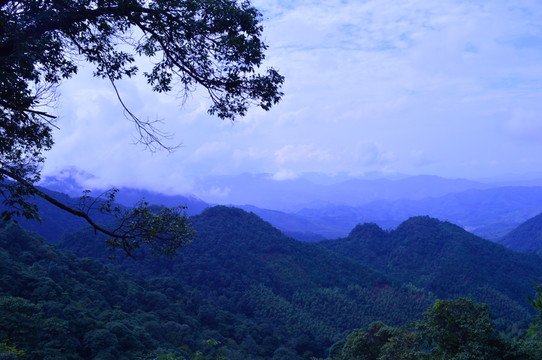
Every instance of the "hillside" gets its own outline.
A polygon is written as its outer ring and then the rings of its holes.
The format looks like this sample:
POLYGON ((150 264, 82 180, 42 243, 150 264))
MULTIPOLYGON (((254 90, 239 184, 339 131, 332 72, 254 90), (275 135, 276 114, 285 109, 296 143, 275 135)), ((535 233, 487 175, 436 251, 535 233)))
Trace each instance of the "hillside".
POLYGON ((198 237, 174 259, 149 257, 143 249, 134 260, 108 251, 102 238, 89 229, 82 229, 63 238, 58 245, 79 255, 96 257, 103 263, 62 254, 39 238, 13 224, 2 224, 0 233, 1 267, 0 298, 3 323, 0 336, 11 339, 8 345, 40 354, 76 354, 72 358, 132 358, 137 354, 156 354, 177 351, 189 358, 199 351, 213 357, 220 353, 231 359, 268 359, 276 356, 296 359, 327 356, 329 347, 354 329, 366 327, 374 321, 381 321, 392 326, 400 326, 420 316, 436 298, 468 296, 491 305, 499 329, 514 330, 525 325, 533 315, 525 297, 534 293, 530 279, 537 279, 542 267, 538 256, 516 253, 466 232, 457 226, 426 217, 411 218, 393 231, 385 231, 373 224, 358 225, 347 238, 317 243, 304 243, 291 239, 257 216, 239 209, 217 206, 191 218, 198 237), (25 321, 22 334, 14 337, 21 311, 31 314, 25 321), (39 324, 54 324, 37 337, 39 324), (50 341, 61 333, 68 340, 50 341), (135 275, 119 273, 112 264, 135 275), (134 341, 141 345, 129 347, 134 341))
MULTIPOLYGON (((38 207, 41 221, 30 220, 20 217, 14 219, 26 229, 30 230, 44 237, 51 243, 55 243, 62 238, 64 234, 72 233, 79 229, 88 225, 86 221, 63 210, 41 198, 36 196, 32 200, 38 207)), ((187 206, 186 211, 188 215, 194 215, 199 213, 209 205, 196 198, 181 196, 170 196, 142 190, 130 189, 121 189, 115 196, 116 205, 123 207, 129 207, 133 206, 140 201, 145 201, 152 205, 156 205, 172 207, 183 205, 187 206)), ((81 197, 72 197, 67 194, 40 187, 39 189, 50 196, 75 209, 79 209, 81 200, 81 197)), ((95 222, 102 225, 114 221, 114 217, 108 214, 98 211, 99 206, 95 206, 95 209, 90 212, 91 216, 95 222)), ((99 196, 101 192, 97 193, 93 192, 88 195, 94 195, 99 196)), ((0 213, 4 208, 0 203, 0 213)), ((78 194, 83 195, 82 191, 78 194)))
MULTIPOLYGON (((51 204, 40 197, 36 196, 30 202, 36 204, 39 210, 40 221, 32 220, 28 220, 22 217, 14 217, 14 220, 26 229, 34 232, 42 236, 52 243, 56 243, 65 234, 71 233, 89 224, 83 219, 75 216, 51 204)), ((42 191, 59 201, 77 210, 80 205, 80 198, 74 198, 62 193, 43 188, 38 188, 42 191)), ((112 221, 112 216, 103 214, 98 211, 91 211, 92 218, 99 224, 103 224, 112 221)), ((0 204, 0 213, 5 209, 4 205, 0 204)))
POLYGON ((542 213, 521 224, 507 234, 501 239, 498 242, 510 249, 521 252, 528 252, 540 254, 542 250, 542 213))
MULTIPOLYGON (((411 216, 427 215, 452 222, 485 239, 496 241, 526 220, 542 212, 542 186, 504 186, 485 189, 488 185, 462 180, 453 180, 427 176, 410 177, 396 180, 381 179, 375 180, 351 180, 335 184, 319 185, 306 180, 286 181, 275 181, 265 176, 246 175, 230 179, 218 178, 208 184, 242 193, 236 181, 247 184, 246 192, 257 192, 259 197, 266 198, 275 193, 275 199, 286 199, 291 202, 299 202, 289 211, 281 211, 273 207, 265 208, 254 206, 258 198, 252 202, 248 199, 239 207, 256 214, 290 236, 303 241, 312 241, 346 236, 353 227, 360 223, 373 222, 386 229, 394 228, 411 216), (353 206, 342 200, 349 197, 361 204, 353 206), (303 207, 304 198, 313 199, 303 207), (331 198, 330 193, 336 194, 337 198, 331 198), (424 191, 428 186, 436 189, 424 191), (219 180, 226 181, 222 186, 219 180), (296 189, 300 191, 294 195, 296 189)), ((123 206, 132 206, 142 198, 151 204, 170 206, 186 205, 188 215, 197 215, 210 205, 192 196, 169 195, 138 189, 123 188, 117 193, 116 201, 123 206)), ((29 222, 28 227, 55 243, 62 233, 76 230, 85 223, 38 199, 45 226, 29 222), (59 224, 67 224, 64 228, 59 224)), ((50 179, 43 183, 57 190, 65 189, 75 196, 82 194, 82 188, 74 181, 55 181, 50 179)), ((61 193, 51 192, 68 203, 77 205, 79 197, 71 198, 61 193)), ((233 199, 214 199, 223 204, 233 199)))
MULTIPOLYGON (((72 254, 65 254, 45 242, 43 238, 25 230, 13 223, 0 223, 0 352, 0 358, 11 359, 4 351, 23 353, 22 359, 142 359, 161 358, 167 354, 188 358, 206 357, 225 356, 231 359, 261 359, 260 354, 265 352, 254 340, 261 342, 268 328, 267 324, 257 323, 217 308, 205 300, 194 290, 188 291, 172 278, 145 280, 139 277, 122 273, 110 265, 104 265, 95 260, 78 258, 72 254)), ((280 339, 273 338, 276 343, 280 343, 280 339)))
MULTIPOLYGON (((114 262, 124 269, 148 276, 165 276, 177 278, 184 289, 196 289, 204 298, 219 308, 259 321, 273 322, 278 331, 294 339, 304 338, 311 343, 311 350, 315 355, 324 356, 328 347, 348 331, 379 319, 397 325, 405 323, 421 313, 434 299, 431 295, 409 284, 404 284, 356 262, 336 255, 321 247, 291 239, 255 215, 239 209, 219 206, 207 209, 200 215, 192 217, 193 226, 197 234, 197 240, 181 251, 180 257, 171 260, 143 256, 137 260, 127 259, 118 254, 114 262)), ((91 255, 107 261, 108 254, 103 245, 103 240, 94 236, 89 230, 65 238, 61 246, 80 255, 91 255)))
POLYGON ((496 318, 501 318, 501 323, 520 320, 527 321, 531 315, 527 296, 534 293, 532 282, 538 280, 542 270, 542 259, 533 255, 516 253, 502 246, 480 238, 453 224, 426 217, 414 217, 404 222, 393 231, 385 231, 374 224, 359 225, 345 238, 320 242, 320 245, 340 255, 345 256, 397 278, 434 293, 439 298, 454 298, 460 296, 466 296, 490 305, 496 318))

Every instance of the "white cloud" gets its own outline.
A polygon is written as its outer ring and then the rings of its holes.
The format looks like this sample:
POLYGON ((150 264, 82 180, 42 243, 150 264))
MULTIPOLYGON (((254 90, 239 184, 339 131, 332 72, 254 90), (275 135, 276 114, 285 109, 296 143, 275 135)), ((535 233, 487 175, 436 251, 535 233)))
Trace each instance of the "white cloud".
POLYGON ((275 151, 275 160, 278 164, 295 163, 300 163, 309 161, 326 162, 332 160, 332 156, 326 151, 317 148, 312 144, 309 145, 305 144, 298 145, 287 145, 275 151))
POLYGON ((264 17, 264 38, 269 47, 265 66, 275 66, 286 76, 284 100, 269 112, 250 110, 246 118, 233 124, 206 115, 208 100, 203 92, 194 93, 183 106, 174 98, 152 94, 141 79, 123 83, 120 87, 129 104, 142 118, 164 119, 164 129, 175 134, 172 143, 182 142, 183 147, 173 154, 149 154, 132 145, 135 128, 125 118, 108 84, 82 77, 69 82, 62 88, 60 132, 55 132, 56 143, 44 170, 51 174, 73 165, 117 185, 131 184, 174 187, 180 183, 192 186, 191 178, 208 174, 250 172, 269 172, 281 179, 308 171, 327 172, 399 171, 413 173, 429 171, 467 177, 474 171, 493 173, 533 168, 533 163, 521 162, 542 150, 541 106, 542 102, 542 49, 537 41, 542 38, 542 3, 519 0, 512 3, 502 0, 468 2, 464 1, 384 0, 306 0, 300 1, 254 0, 264 17), (499 165, 489 165, 496 155, 499 159, 499 165))
POLYGON ((504 125, 506 132, 523 140, 532 141, 540 143, 542 140, 542 114, 539 112, 542 110, 539 106, 538 109, 516 109, 509 115, 504 125))
POLYGON ((394 155, 390 151, 386 151, 379 145, 373 142, 365 141, 367 142, 360 142, 356 147, 356 151, 353 155, 353 160, 358 163, 362 165, 368 166, 373 165, 378 165, 382 166, 387 164, 394 159, 394 155))
POLYGON ((206 198, 218 199, 225 198, 228 196, 231 191, 232 190, 228 187, 222 187, 214 186, 210 188, 203 190, 199 189, 199 196, 206 198))
POLYGON ((273 173, 272 179, 276 180, 277 181, 292 180, 298 178, 299 176, 296 172, 291 170, 285 169, 281 169, 274 174, 273 173))
POLYGON ((217 158, 224 153, 229 151, 230 145, 223 142, 214 141, 212 142, 207 142, 203 144, 197 149, 193 153, 187 161, 192 162, 198 162, 206 158, 217 158))

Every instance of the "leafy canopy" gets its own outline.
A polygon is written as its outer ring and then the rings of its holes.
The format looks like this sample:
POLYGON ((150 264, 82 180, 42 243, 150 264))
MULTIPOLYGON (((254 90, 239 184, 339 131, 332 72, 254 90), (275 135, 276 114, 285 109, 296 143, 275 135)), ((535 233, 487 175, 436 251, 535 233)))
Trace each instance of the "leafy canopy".
MULTIPOLYGON (((128 118, 133 121, 140 136, 140 142, 152 150, 161 148, 172 149, 163 143, 164 136, 153 121, 143 121, 126 108, 116 86, 117 80, 137 74, 136 58, 149 58, 153 65, 151 71, 142 73, 153 90, 159 92, 174 92, 182 98, 200 86, 206 89, 212 102, 208 112, 221 118, 234 120, 238 116, 243 116, 252 104, 268 110, 281 99, 283 78, 275 69, 258 70, 262 63, 266 46, 261 39, 260 13, 247 1, 221 0, 0 0, 0 194, 12 210, 4 215, 22 215, 29 218, 37 218, 37 208, 26 200, 29 195, 38 195, 51 200, 34 186, 38 180, 45 153, 53 144, 52 129, 55 125, 55 116, 47 112, 55 97, 55 89, 61 82, 77 73, 79 63, 89 63, 95 67, 94 75, 109 81, 115 90, 128 118)), ((110 234, 116 239, 132 238, 132 234, 110 234)), ((86 212, 67 208, 67 210, 81 217, 86 212)), ((90 220, 86 211, 87 219, 96 230, 104 230, 90 220)))

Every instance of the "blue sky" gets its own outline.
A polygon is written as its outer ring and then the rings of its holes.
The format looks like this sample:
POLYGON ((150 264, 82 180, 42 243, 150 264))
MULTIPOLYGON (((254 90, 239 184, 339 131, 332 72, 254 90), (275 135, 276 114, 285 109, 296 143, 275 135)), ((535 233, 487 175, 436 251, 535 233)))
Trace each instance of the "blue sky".
POLYGON ((183 103, 174 97, 152 94, 142 78, 121 82, 119 86, 129 107, 142 118, 163 119, 163 129, 172 134, 171 144, 183 143, 175 153, 150 153, 133 143, 135 133, 133 125, 125 119, 108 83, 89 77, 89 69, 61 86, 57 112, 60 117, 55 146, 48 154, 43 175, 54 175, 72 167, 95 176, 83 179, 87 186, 132 186, 177 193, 190 192, 199 176, 250 173, 268 173, 278 180, 296 178, 305 172, 346 173, 357 176, 368 172, 426 174, 473 179, 514 175, 531 176, 542 174, 542 4, 538 1, 416 1, 379 0, 375 1, 302 1, 254 0, 253 4, 263 13, 264 38, 269 47, 265 66, 277 67, 286 78, 284 100, 269 112, 254 109, 233 124, 207 115, 208 100, 203 92, 196 92, 183 103))

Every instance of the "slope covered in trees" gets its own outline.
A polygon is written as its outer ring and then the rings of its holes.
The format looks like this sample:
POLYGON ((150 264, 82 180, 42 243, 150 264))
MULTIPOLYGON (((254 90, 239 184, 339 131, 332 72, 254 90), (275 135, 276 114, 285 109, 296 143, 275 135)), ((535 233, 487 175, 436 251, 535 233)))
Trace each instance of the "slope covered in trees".
MULTIPOLYGON (((22 216, 14 217, 14 219, 26 229, 34 232, 44 237, 51 243, 55 243, 62 238, 64 234, 69 234, 87 225, 86 221, 80 217, 76 217, 69 213, 51 204, 47 201, 39 197, 34 197, 29 203, 37 206, 40 210, 40 222, 32 219, 27 219, 22 216)), ((77 198, 71 197, 63 193, 39 187, 39 190, 62 203, 74 208, 79 208, 81 199, 77 198)), ((101 213, 95 209, 90 213, 96 222, 103 225, 114 220, 113 216, 101 213)), ((0 204, 0 212, 10 209, 4 205, 0 204)))
MULTIPOLYGON (((214 207, 191 219, 198 238, 175 259, 155 258, 141 251, 135 259, 127 258, 123 252, 111 253, 106 249, 103 239, 90 229, 83 229, 64 238, 60 245, 80 255, 96 257, 106 264, 62 254, 39 238, 12 224, 2 224, 0 234, 2 278, 0 283, 3 339, 10 339, 0 346, 40 357, 51 354, 65 358, 143 358, 173 352, 188 359, 197 357, 198 351, 209 359, 225 356, 229 359, 296 359, 329 356, 339 359, 343 351, 356 351, 359 341, 371 341, 375 321, 383 321, 376 333, 389 333, 394 342, 408 340, 409 328, 436 299, 430 289, 440 298, 466 296, 488 302, 496 318, 495 327, 513 332, 520 326, 525 329, 532 316, 526 297, 535 291, 523 278, 541 269, 536 256, 518 254, 467 233, 457 226, 426 217, 412 218, 390 233, 372 224, 359 225, 347 238, 317 244, 299 242, 287 237, 255 215, 236 208, 214 207), (121 274, 113 265, 117 265, 135 275, 121 274), (505 272, 518 283, 513 287, 505 276, 505 272), (476 266, 471 263, 476 256, 482 259, 476 266), (46 330, 37 330, 46 323, 46 330)), ((513 353, 517 350, 505 338, 500 344, 513 353)))
POLYGON ((41 238, 12 223, 0 223, 0 332, 0 358, 10 358, 8 354, 19 354, 24 359, 154 359, 161 355, 168 354, 197 359, 198 354, 209 359, 224 355, 231 359, 259 358, 260 348, 254 345, 253 337, 259 337, 262 330, 260 324, 218 309, 193 291, 187 291, 175 279, 167 278, 147 280, 120 272, 110 265, 104 265, 95 260, 78 258, 72 254, 64 254, 48 244, 41 238))
POLYGON ((343 341, 336 343, 330 350, 329 360, 392 360, 405 359, 428 360, 441 360, 445 359, 454 360, 465 359, 488 360, 532 360, 539 359, 541 354, 538 334, 529 334, 511 338, 497 332, 491 318, 491 312, 487 305, 477 303, 467 298, 459 298, 452 300, 438 300, 424 312, 422 317, 400 328, 390 327, 381 322, 376 322, 364 329, 357 329, 353 332, 343 341))
POLYGON ((542 250, 542 213, 521 224, 503 237, 498 242, 510 249, 521 252, 529 252, 539 254, 542 250))
POLYGON ((415 217, 406 221, 394 230, 388 232, 373 224, 358 225, 346 238, 320 242, 321 246, 404 281, 434 293, 439 298, 469 297, 481 302, 488 303, 497 319, 499 326, 516 321, 527 322, 532 314, 527 296, 534 293, 532 282, 538 280, 542 270, 542 260, 534 255, 516 253, 502 246, 480 238, 455 225, 427 217, 415 217))
MULTIPOLYGON (((328 347, 343 336, 345 332, 379 319, 394 325, 402 324, 418 315, 434 300, 430 294, 409 284, 404 284, 354 261, 340 257, 320 247, 297 241, 287 237, 255 215, 239 209, 215 206, 192 218, 192 223, 198 238, 176 258, 171 260, 146 257, 134 260, 124 257, 118 252, 114 261, 124 269, 149 276, 163 276, 174 277, 186 289, 196 289, 206 299, 216 306, 247 318, 272 323, 276 333, 289 340, 298 353, 302 354, 307 351, 319 356, 325 355, 328 347)), ((84 230, 72 236, 66 237, 60 246, 81 255, 98 257, 107 262, 109 254, 103 245, 103 240, 95 237, 92 231, 84 230)))

